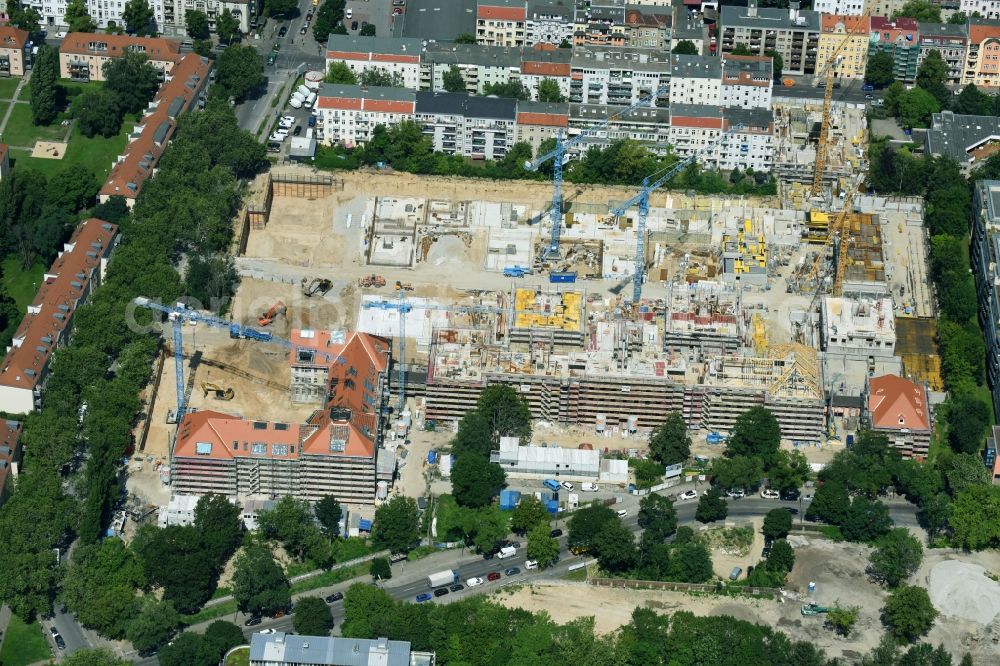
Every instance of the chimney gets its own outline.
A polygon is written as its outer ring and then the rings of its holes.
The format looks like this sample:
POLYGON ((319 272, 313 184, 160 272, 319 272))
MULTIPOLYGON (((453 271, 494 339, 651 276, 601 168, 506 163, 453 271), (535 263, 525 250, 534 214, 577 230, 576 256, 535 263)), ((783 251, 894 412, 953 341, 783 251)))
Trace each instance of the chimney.
POLYGON ((749 0, 747 8, 747 17, 757 17, 757 0, 749 0))

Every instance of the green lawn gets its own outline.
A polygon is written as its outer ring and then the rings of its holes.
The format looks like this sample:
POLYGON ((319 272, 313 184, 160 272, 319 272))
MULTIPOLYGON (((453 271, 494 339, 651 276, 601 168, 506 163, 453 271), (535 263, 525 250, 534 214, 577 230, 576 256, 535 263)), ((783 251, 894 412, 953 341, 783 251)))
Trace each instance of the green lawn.
POLYGON ((45 266, 37 261, 27 270, 23 268, 20 258, 15 256, 10 256, 3 260, 3 282, 7 292, 15 301, 19 310, 23 312, 28 305, 32 302, 37 292, 41 277, 45 270, 45 266))
POLYGON ((0 78, 0 99, 11 99, 17 86, 20 82, 21 78, 0 78))
MULTIPOLYGON (((66 79, 61 79, 56 83, 65 90, 67 99, 71 99, 77 95, 85 91, 98 89, 103 86, 103 81, 76 82, 66 79)), ((29 81, 22 89, 19 99, 24 100, 30 100, 30 94, 31 84, 29 81)))
POLYGON ((59 122, 65 117, 62 113, 53 124, 48 126, 36 126, 32 124, 32 114, 30 105, 21 103, 15 105, 2 136, 3 142, 13 146, 32 147, 37 140, 61 141, 66 132, 67 128, 59 122))
POLYGON ((26 626, 15 614, 11 619, 4 638, 3 647, 0 651, 0 662, 5 666, 22 666, 49 659, 51 655, 50 647, 41 627, 37 622, 26 626))
POLYGON ((230 654, 226 661, 226 666, 249 666, 249 647, 237 649, 230 654))
POLYGON ((132 118, 127 118, 123 123, 123 127, 118 135, 109 139, 101 137, 87 138, 76 127, 71 135, 64 159, 58 160, 31 157, 29 152, 21 150, 11 150, 11 156, 19 166, 33 169, 43 173, 49 177, 68 167, 84 167, 94 172, 98 181, 103 182, 117 157, 121 154, 127 142, 127 134, 134 124, 132 118))

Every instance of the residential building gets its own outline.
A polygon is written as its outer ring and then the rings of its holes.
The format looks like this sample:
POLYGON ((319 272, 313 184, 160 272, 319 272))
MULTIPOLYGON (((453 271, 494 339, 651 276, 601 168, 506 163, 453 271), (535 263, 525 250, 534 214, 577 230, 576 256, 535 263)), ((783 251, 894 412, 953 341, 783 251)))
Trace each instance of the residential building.
MULTIPOLYGON (((248 531, 253 531, 259 528, 258 519, 261 513, 265 511, 272 511, 277 505, 277 500, 246 499, 243 503, 240 517, 244 527, 248 531)), ((345 534, 342 530, 339 534, 345 534)), ((343 518, 341 523, 343 526, 343 518)))
POLYGON ((518 47, 526 45, 527 0, 477 0, 476 17, 476 41, 481 44, 518 47))
POLYGON ((626 5, 624 22, 627 40, 625 45, 636 48, 668 49, 671 41, 672 12, 668 7, 647 6, 641 5, 626 5))
POLYGON ((5 412, 12 414, 26 414, 40 406, 53 350, 68 343, 72 333, 73 318, 79 305, 85 303, 93 290, 102 282, 109 259, 118 241, 118 226, 94 218, 90 218, 80 223, 51 266, 43 275, 40 288, 17 329, 0 367, 0 404, 5 412))
POLYGON ((757 7, 757 0, 749 0, 748 7, 726 6, 721 7, 721 53, 731 53, 739 43, 745 45, 753 55, 765 56, 767 51, 775 50, 783 58, 784 72, 792 74, 811 75, 817 71, 817 54, 822 27, 819 12, 799 10, 799 2, 790 2, 788 10, 757 7))
POLYGON ((924 146, 927 154, 938 156, 949 156, 968 169, 975 163, 982 162, 1000 149, 1000 117, 992 116, 980 116, 956 114, 950 110, 932 114, 931 125, 925 133, 924 146))
POLYGON ((993 485, 1000 485, 1000 456, 998 456, 998 442, 1000 442, 1000 426, 993 425, 991 429, 991 434, 988 438, 986 444, 983 454, 984 462, 993 485))
POLYGON ((959 7, 959 11, 970 16, 974 13, 978 13, 983 18, 989 20, 996 20, 1000 19, 1000 0, 960 0, 959 7))
POLYGON ((719 104, 727 108, 731 107, 745 109, 757 108, 770 110, 773 87, 773 62, 771 57, 723 55, 719 104))
POLYGON ((563 43, 572 43, 574 26, 573 18, 575 9, 569 4, 556 4, 550 1, 543 0, 536 2, 529 0, 527 7, 526 30, 526 45, 531 46, 539 44, 550 44, 558 46, 563 43))
POLYGON ((537 99, 538 86, 544 79, 550 79, 556 82, 563 97, 569 99, 571 91, 571 79, 572 67, 571 62, 574 55, 574 49, 559 48, 553 49, 535 48, 522 50, 520 69, 520 81, 531 93, 533 98, 537 99))
POLYGON ((129 52, 137 52, 145 54, 152 65, 164 76, 169 75, 176 64, 181 60, 180 43, 170 39, 110 34, 82 33, 70 33, 63 40, 59 48, 60 77, 77 81, 104 81, 103 68, 104 64, 129 52))
POLYGON ((0 422, 0 506, 4 503, 9 496, 15 479, 19 472, 22 453, 20 438, 22 431, 22 424, 17 421, 7 419, 0 422))
POLYGON ((1000 273, 997 268, 1000 264, 1000 180, 981 180, 975 182, 973 193, 973 222, 971 243, 972 269, 976 279, 980 323, 982 327, 986 351, 986 369, 993 397, 995 416, 1000 422, 1000 329, 1000 273))
MULTIPOLYGON (((99 28, 107 28, 112 21, 119 26, 124 26, 123 13, 126 2, 115 0, 85 0, 85 4, 88 15, 92 18, 99 28)), ((65 12, 67 4, 66 0, 26 0, 20 3, 23 8, 31 7, 38 11, 41 18, 42 27, 66 26, 65 12)), ((149 6, 153 13, 154 19, 157 25, 164 25, 165 18, 164 11, 164 0, 149 0, 149 6)))
POLYGON ((931 51, 936 50, 948 66, 948 75, 946 83, 957 85, 961 82, 966 61, 968 45, 968 24, 958 25, 944 23, 934 23, 918 22, 920 51, 918 57, 918 69, 931 51))
POLYGON ((661 50, 603 47, 577 47, 573 49, 570 93, 569 100, 574 103, 603 105, 608 104, 629 106, 656 94, 658 104, 664 105, 669 101, 668 89, 670 78, 670 53, 661 50))
POLYGON ((965 66, 961 82, 963 86, 971 83, 979 87, 1000 87, 1000 21, 989 21, 982 19, 970 18, 968 25, 968 32, 969 36, 965 66))
POLYGON ((716 38, 708 36, 708 28, 705 24, 702 16, 696 11, 691 11, 683 2, 676 2, 672 4, 671 37, 669 50, 673 50, 679 42, 686 41, 691 42, 699 55, 715 55, 717 48, 716 38))
MULTIPOLYGON (((488 85, 506 84, 513 80, 518 80, 522 61, 522 49, 512 47, 469 44, 433 43, 424 48, 420 65, 419 89, 445 93, 444 76, 454 66, 461 72, 465 85, 465 91, 471 94, 484 95, 488 85)), ((569 67, 567 63, 567 80, 569 67)))
POLYGON ((774 125, 773 112, 769 109, 724 109, 718 106, 677 104, 670 107, 670 142, 676 155, 684 157, 696 152, 717 141, 725 132, 731 132, 729 137, 707 152, 699 156, 698 161, 706 167, 727 170, 752 168, 757 171, 769 171, 773 164, 774 125))
POLYGON ((163 11, 162 32, 177 35, 186 34, 186 12, 192 10, 202 11, 208 16, 210 29, 215 30, 215 21, 227 8, 239 24, 239 31, 244 34, 250 32, 252 19, 260 12, 262 4, 259 0, 154 0, 162 3, 163 11))
POLYGON ((815 0, 812 9, 822 14, 844 16, 859 16, 863 14, 863 0, 815 0))
POLYGON ((894 15, 901 10, 907 0, 863 0, 863 13, 868 13, 869 16, 882 16, 886 17, 894 15))
POLYGON ((431 138, 435 151, 463 155, 477 159, 501 159, 514 142, 517 113, 517 100, 512 98, 478 97, 462 93, 440 93, 420 91, 416 93, 415 121, 422 126, 423 133, 431 138))
POLYGON ((578 0, 575 8, 573 41, 573 45, 608 46, 625 46, 627 40, 625 24, 625 0, 578 0))
POLYGON ((899 448, 904 458, 926 458, 929 449, 932 427, 927 387, 895 375, 869 377, 864 398, 866 423, 874 432, 887 435, 890 446, 899 448))
POLYGON ((414 38, 392 37, 365 37, 331 34, 327 42, 326 59, 327 71, 334 62, 344 62, 359 79, 367 70, 380 70, 400 77, 403 87, 414 91, 420 87, 421 69, 421 40, 414 38))
POLYGON ((577 152, 581 153, 591 146, 606 147, 619 140, 628 139, 642 143, 653 153, 664 154, 670 150, 669 137, 669 127, 670 113, 667 107, 642 106, 623 115, 621 107, 596 104, 570 104, 570 127, 574 129, 586 129, 601 125, 607 121, 609 117, 613 117, 610 123, 585 139, 579 147, 577 152))
POLYGON ((570 105, 566 103, 529 102, 518 102, 515 136, 515 143, 525 142, 531 145, 533 154, 538 154, 541 143, 547 139, 555 137, 561 131, 566 137, 570 118, 569 111, 570 105))
POLYGON ((821 18, 822 30, 818 47, 817 76, 826 77, 828 66, 833 65, 833 75, 840 79, 863 79, 867 63, 871 18, 853 15, 841 15, 823 14, 821 18))
MULTIPOLYGON (((341 503, 374 504, 377 483, 376 456, 382 436, 382 406, 387 396, 386 372, 389 366, 389 343, 385 339, 354 332, 343 345, 314 347, 317 354, 328 349, 338 357, 328 362, 325 404, 302 424, 250 420, 210 410, 188 413, 181 422, 172 455, 172 484, 175 492, 199 495, 211 492, 242 498, 272 498, 290 496, 315 502, 325 495, 334 495, 341 503)), ((296 347, 292 354, 301 353, 303 347, 296 347)))
POLYGON ((31 66, 31 55, 27 47, 29 36, 28 32, 9 25, 0 26, 0 76, 21 77, 31 66))
POLYGON ((672 56, 669 101, 671 105, 679 104, 694 105, 719 105, 721 98, 722 74, 722 58, 705 55, 684 55, 678 54, 672 56))
POLYGON ((896 339, 893 305, 892 300, 887 297, 872 299, 867 298, 853 299, 834 297, 824 297, 821 312, 821 335, 823 350, 828 353, 854 358, 869 359, 877 357, 890 357, 894 355, 896 339))
POLYGON ((885 52, 893 57, 896 80, 911 84, 916 77, 920 52, 918 23, 912 18, 901 17, 893 20, 883 17, 873 16, 870 23, 871 29, 868 51, 868 58, 878 52, 885 52))
POLYGON ((123 196, 130 209, 134 205, 146 179, 152 175, 164 150, 174 134, 179 116, 203 105, 213 61, 194 53, 189 53, 174 67, 145 111, 143 117, 134 125, 123 153, 119 156, 99 193, 99 200, 103 203, 113 196, 123 196))
POLYGON ((319 90, 315 107, 323 121, 325 144, 341 143, 349 147, 367 142, 378 125, 393 127, 406 120, 412 120, 416 106, 416 92, 400 88, 380 87, 364 87, 340 84, 323 84, 319 90))
POLYGON ((249 666, 435 666, 435 653, 412 651, 410 642, 389 640, 385 638, 371 639, 310 636, 302 636, 278 631, 272 634, 254 633, 250 639, 249 666))
POLYGON ((157 513, 157 527, 162 528, 175 525, 185 526, 194 524, 195 516, 195 509, 201 496, 195 495, 172 494, 166 506, 161 506, 157 513))

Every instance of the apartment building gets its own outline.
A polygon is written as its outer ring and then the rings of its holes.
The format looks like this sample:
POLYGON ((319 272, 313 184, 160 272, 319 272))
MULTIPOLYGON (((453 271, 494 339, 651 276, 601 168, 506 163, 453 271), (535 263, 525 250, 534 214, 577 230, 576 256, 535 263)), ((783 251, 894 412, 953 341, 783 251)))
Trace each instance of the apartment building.
POLYGON ((627 39, 626 45, 635 48, 668 49, 671 41, 672 14, 669 7, 634 5, 626 5, 624 22, 627 39))
POLYGON ((8 26, 0 26, 0 76, 21 77, 31 66, 31 55, 27 48, 29 35, 27 31, 7 25, 8 26))
POLYGON ((422 91, 416 93, 415 121, 421 125, 423 133, 431 138, 435 151, 481 159, 502 159, 514 142, 517 116, 517 100, 512 98, 479 97, 461 93, 441 93, 422 91))
POLYGON ((249 666, 435 666, 435 653, 412 651, 409 641, 397 641, 384 638, 371 639, 318 636, 301 636, 280 631, 272 634, 254 633, 250 641, 249 666))
POLYGON ((980 316, 979 320, 983 330, 986 352, 986 368, 993 399, 995 414, 1000 421, 1000 273, 997 268, 1000 264, 1000 180, 980 180, 975 183, 973 190, 973 222, 971 244, 972 270, 975 275, 980 316))
POLYGON ((517 116, 514 143, 526 142, 531 146, 533 154, 537 155, 542 142, 550 138, 555 138, 561 130, 565 137, 569 126, 570 112, 570 104, 564 103, 536 102, 526 101, 517 103, 517 116))
MULTIPOLYGON (((107 28, 112 21, 119 26, 124 26, 123 13, 127 0, 84 0, 87 12, 99 28, 107 28)), ((30 7, 39 12, 42 26, 66 26, 65 12, 68 0, 26 0, 20 4, 25 8, 30 7)), ((165 20, 164 9, 164 0, 149 0, 148 4, 153 13, 154 19, 157 25, 164 25, 165 20)))
POLYGON ((526 45, 527 0, 477 0, 476 15, 476 34, 477 44, 518 47, 526 45))
POLYGON ((338 142, 350 147, 368 142, 374 130, 378 125, 393 127, 404 121, 412 119, 416 108, 416 92, 400 88, 382 87, 367 87, 339 84, 323 84, 319 89, 315 107, 323 120, 324 141, 328 146, 338 142))
POLYGON ((17 421, 6 419, 0 422, 0 507, 9 496, 15 479, 19 471, 22 455, 20 436, 22 432, 22 424, 17 421))
POLYGON ((571 66, 570 101, 574 103, 607 105, 633 105, 641 99, 657 94, 657 103, 665 105, 669 99, 667 88, 670 80, 670 53, 659 50, 603 47, 575 47, 573 51, 571 66))
POLYGON ((549 49, 532 48, 522 50, 520 69, 520 81, 531 93, 533 98, 537 99, 537 92, 539 84, 546 79, 554 80, 559 87, 560 92, 565 99, 569 99, 571 93, 572 61, 574 50, 565 48, 549 49))
POLYGON ((202 11, 208 16, 210 28, 214 31, 216 18, 228 9, 232 15, 239 23, 239 31, 245 34, 250 31, 253 18, 259 13, 263 3, 258 0, 155 0, 162 3, 163 11, 162 32, 180 35, 187 31, 186 12, 190 10, 202 11))
POLYGON ((581 144, 579 152, 583 152, 591 146, 606 147, 619 140, 628 139, 644 144, 647 149, 658 154, 664 154, 670 150, 669 137, 669 128, 670 114, 668 108, 643 106, 633 110, 626 114, 621 114, 622 108, 613 106, 593 104, 571 104, 569 122, 573 129, 588 129, 602 124, 613 116, 613 120, 605 127, 597 131, 581 144))
POLYGON ((556 4, 552 2, 535 2, 529 1, 527 7, 526 30, 526 45, 531 46, 539 44, 549 44, 557 46, 565 42, 572 44, 574 25, 574 8, 568 4, 556 4))
POLYGON ((824 297, 821 308, 821 338, 824 351, 828 354, 864 360, 876 357, 892 357, 895 352, 896 337, 892 299, 886 297, 853 299, 836 297, 824 297))
POLYGON ((907 0, 864 0, 863 5, 863 13, 867 13, 871 16, 882 16, 887 17, 892 16, 901 10, 907 0))
POLYGON ((878 52, 884 52, 893 56, 895 77, 900 81, 911 84, 916 77, 920 52, 918 23, 912 18, 901 17, 893 20, 876 16, 871 18, 871 31, 868 49, 868 58, 878 52))
POLYGON ((574 18, 573 44, 578 46, 582 45, 597 46, 625 46, 627 40, 625 24, 625 5, 624 0, 577 0, 574 18))
POLYGON ((704 105, 719 104, 721 99, 722 73, 722 58, 703 55, 678 55, 672 55, 669 100, 670 104, 704 105))
POLYGON ((819 12, 799 10, 799 2, 790 2, 788 10, 763 8, 758 8, 756 0, 750 0, 747 7, 722 6, 720 24, 722 53, 731 53, 738 43, 745 45, 753 55, 765 56, 767 51, 774 50, 783 58, 784 72, 793 74, 810 75, 817 71, 817 54, 822 27, 819 12))
POLYGON ((445 93, 444 76, 454 65, 461 72, 467 93, 484 96, 487 86, 508 83, 513 80, 518 80, 522 61, 522 49, 502 46, 490 46, 478 44, 456 44, 434 43, 426 46, 421 57, 419 89, 445 93))
POLYGON ((979 87, 1000 87, 1000 21, 989 21, 982 19, 970 19, 968 25, 968 46, 965 65, 961 83, 965 85, 972 83, 979 87))
POLYGON ((213 61, 194 53, 189 53, 174 67, 145 111, 143 116, 129 134, 125 149, 115 163, 99 193, 99 200, 103 203, 113 196, 123 196, 130 209, 134 205, 146 179, 152 175, 161 156, 176 130, 178 116, 203 105, 213 61))
POLYGON ((924 147, 927 155, 950 157, 967 170, 975 164, 981 163, 1000 150, 1000 117, 956 114, 950 110, 932 114, 931 126, 925 132, 924 147))
POLYGON ((698 55, 715 55, 717 51, 717 42, 715 37, 709 37, 708 29, 701 15, 696 11, 691 11, 683 2, 677 2, 672 4, 671 41, 669 45, 671 51, 680 41, 687 41, 693 44, 698 55))
POLYGON ((814 0, 812 9, 817 12, 823 14, 843 16, 861 16, 864 11, 864 4, 863 0, 814 0))
POLYGON ((983 19, 992 20, 996 20, 1000 19, 1000 0, 960 0, 959 7, 959 11, 970 16, 976 11, 983 19))
POLYGON ((40 406, 52 354, 57 348, 68 343, 72 332, 74 316, 78 307, 87 301, 92 291, 102 282, 109 259, 118 241, 118 226, 94 218, 90 218, 80 223, 51 266, 43 275, 40 288, 16 331, 0 367, 0 404, 8 414, 26 414, 40 406))
POLYGON ((822 77, 826 77, 827 69, 836 52, 837 56, 833 64, 833 75, 840 79, 863 79, 867 63, 867 56, 870 36, 871 18, 854 15, 845 15, 823 14, 821 18, 822 31, 819 39, 817 74, 822 77))
MULTIPOLYGON (((213 492, 232 497, 271 499, 287 495, 314 502, 326 495, 334 495, 341 503, 374 504, 376 488, 376 457, 382 435, 381 410, 387 395, 386 372, 389 366, 389 343, 385 339, 354 332, 341 346, 318 342, 314 352, 333 352, 338 356, 327 365, 324 405, 302 424, 251 420, 210 410, 190 413, 182 420, 171 457, 173 491, 180 494, 202 495, 213 492)), ((299 332, 297 341, 305 346, 309 338, 299 332)), ((301 366, 298 379, 293 379, 293 386, 302 380, 301 366)), ((307 347, 297 347, 296 354, 307 347)), ((296 356, 289 361, 299 363, 296 356)))
POLYGON ((864 397, 865 420, 872 431, 887 435, 890 446, 899 448, 904 458, 927 458, 932 431, 932 426, 927 387, 896 375, 885 375, 868 379, 864 397))
POLYGON ((707 167, 727 170, 752 168, 758 171, 769 171, 773 164, 773 154, 774 128, 773 113, 770 109, 744 109, 740 108, 724 109, 718 106, 678 104, 670 106, 670 122, 669 139, 676 155, 687 156, 702 149, 716 141, 725 133, 730 133, 727 139, 699 157, 697 161, 707 167))
POLYGON ((358 78, 367 70, 379 70, 400 76, 404 88, 415 90, 420 87, 421 73, 421 40, 414 38, 390 37, 363 37, 331 34, 327 42, 326 59, 326 70, 335 62, 344 62, 358 78))
POLYGON ((918 69, 931 51, 937 51, 948 66, 947 83, 957 85, 961 82, 966 60, 968 47, 968 24, 956 25, 944 23, 936 23, 918 22, 920 52, 918 56, 918 69))
POLYGON ((721 59, 722 63, 720 95, 719 103, 724 107, 732 107, 746 109, 757 108, 770 109, 773 89, 773 63, 771 57, 723 55, 721 59))
POLYGON ((130 52, 144 53, 151 64, 165 76, 170 74, 176 64, 181 60, 180 45, 177 41, 161 38, 140 37, 125 35, 86 33, 70 33, 63 40, 59 48, 60 77, 76 81, 104 81, 103 65, 130 52))

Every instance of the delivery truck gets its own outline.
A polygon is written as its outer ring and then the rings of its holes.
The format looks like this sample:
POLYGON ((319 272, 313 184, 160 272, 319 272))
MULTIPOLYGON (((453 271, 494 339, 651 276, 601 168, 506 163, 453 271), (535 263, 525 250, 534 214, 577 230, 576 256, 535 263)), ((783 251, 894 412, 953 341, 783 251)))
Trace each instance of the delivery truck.
POLYGON ((435 573, 428 576, 428 580, 430 587, 435 588, 449 585, 459 582, 459 576, 457 571, 451 570, 447 570, 435 573))

